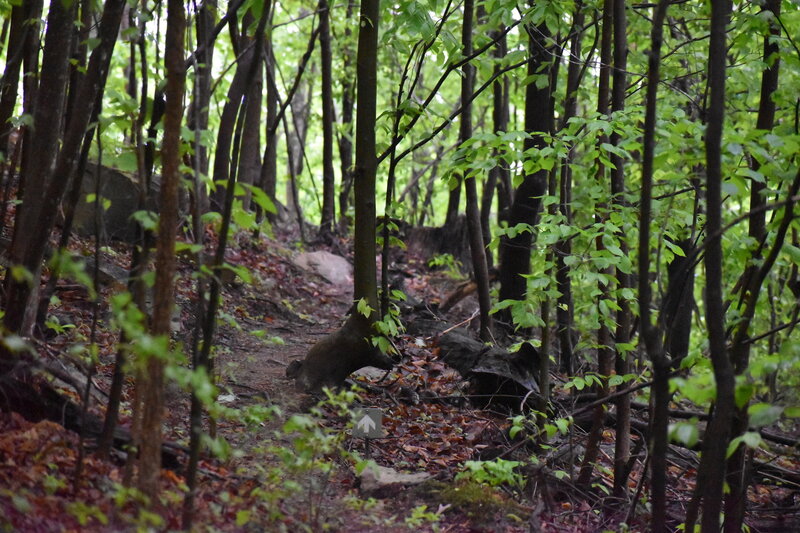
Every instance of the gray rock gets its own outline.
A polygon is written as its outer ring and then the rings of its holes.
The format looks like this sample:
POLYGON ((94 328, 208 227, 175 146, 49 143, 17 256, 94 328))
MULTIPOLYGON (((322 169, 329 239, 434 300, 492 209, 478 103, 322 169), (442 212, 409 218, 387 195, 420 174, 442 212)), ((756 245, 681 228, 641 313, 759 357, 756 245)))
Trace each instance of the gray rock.
POLYGON ((353 266, 344 258, 326 251, 316 251, 314 252, 305 252, 296 256, 293 261, 297 266, 305 270, 313 272, 317 274, 333 285, 344 287, 351 287, 353 282, 353 266))
POLYGON ((411 473, 401 473, 391 468, 385 467, 378 465, 371 465, 364 469, 360 477, 360 488, 362 495, 369 497, 382 498, 387 498, 396 494, 400 491, 409 486, 418 485, 432 479, 431 475, 425 472, 411 473))

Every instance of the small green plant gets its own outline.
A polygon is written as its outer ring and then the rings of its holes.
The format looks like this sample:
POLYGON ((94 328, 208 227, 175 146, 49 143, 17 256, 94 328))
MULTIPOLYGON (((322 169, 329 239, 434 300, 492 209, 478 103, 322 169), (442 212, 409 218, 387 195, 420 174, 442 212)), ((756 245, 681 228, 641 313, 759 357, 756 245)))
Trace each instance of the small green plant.
POLYGON ((464 277, 462 272, 463 264, 450 253, 436 255, 428 261, 428 266, 431 268, 441 268, 444 270, 445 274, 454 279, 461 279, 464 277))
POLYGON ((524 477, 516 470, 522 463, 518 461, 508 460, 499 458, 489 461, 467 461, 465 464, 466 471, 459 473, 456 477, 457 480, 467 479, 480 483, 487 484, 494 487, 505 485, 515 489, 521 489, 524 485, 524 477))
POLYGON ((67 512, 77 519, 80 526, 87 526, 91 521, 95 520, 103 525, 108 525, 109 521, 108 517, 96 506, 87 504, 80 501, 65 504, 67 512))
POLYGON ((418 528, 427 524, 431 525, 434 531, 439 531, 438 523, 442 515, 438 512, 428 511, 428 506, 423 504, 412 509, 411 515, 405 518, 406 525, 414 528, 418 528))
POLYGON ((45 321, 45 326, 56 334, 59 335, 66 333, 70 329, 75 328, 75 325, 70 323, 62 324, 57 316, 49 316, 45 321))

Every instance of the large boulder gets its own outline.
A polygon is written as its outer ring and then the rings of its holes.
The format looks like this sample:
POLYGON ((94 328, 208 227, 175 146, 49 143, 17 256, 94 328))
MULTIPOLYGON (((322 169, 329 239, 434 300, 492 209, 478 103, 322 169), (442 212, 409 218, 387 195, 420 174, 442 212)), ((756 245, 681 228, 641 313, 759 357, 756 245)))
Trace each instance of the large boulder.
POLYGON ((293 259, 294 263, 301 268, 317 274, 333 285, 341 287, 352 287, 353 281, 353 268, 347 259, 326 251, 302 252, 293 259))
MULTIPOLYGON (((135 239, 136 232, 132 215, 139 210, 139 194, 140 190, 137 175, 102 165, 98 175, 98 164, 88 164, 83 178, 80 198, 76 206, 73 224, 73 231, 80 235, 87 236, 95 234, 95 202, 87 203, 87 196, 95 194, 98 177, 100 181, 100 197, 110 202, 107 209, 103 210, 100 225, 99 233, 101 240, 106 241, 113 239, 131 242, 135 239)), ((151 185, 150 198, 158 198, 160 180, 154 176, 151 185)), ((148 210, 157 210, 157 201, 147 206, 148 210)))

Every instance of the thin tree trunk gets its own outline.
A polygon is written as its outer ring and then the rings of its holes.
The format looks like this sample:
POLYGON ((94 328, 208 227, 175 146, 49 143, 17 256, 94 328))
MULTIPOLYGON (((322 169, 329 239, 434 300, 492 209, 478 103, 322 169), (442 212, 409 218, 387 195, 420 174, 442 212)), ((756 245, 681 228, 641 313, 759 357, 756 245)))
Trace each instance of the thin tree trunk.
MULTIPOLYGON (((575 335, 573 325, 574 316, 570 269, 565 263, 565 258, 571 255, 571 239, 560 239, 555 245, 556 287, 559 293, 556 315, 557 332, 559 341, 561 369, 571 376, 573 372, 573 347, 575 343, 575 335)), ((573 18, 573 35, 571 39, 565 96, 563 105, 565 113, 560 127, 565 128, 570 118, 577 114, 577 93, 584 68, 579 60, 584 34, 583 26, 585 18, 583 1, 576 3, 573 18)), ((566 224, 572 224, 571 207, 571 171, 572 150, 570 149, 561 165, 559 176, 558 192, 560 213, 564 218, 566 224)))
MULTIPOLYGON (((160 196, 160 208, 155 263, 155 281, 153 295, 153 313, 151 327, 153 335, 169 338, 171 331, 171 316, 174 303, 175 245, 178 221, 178 188, 180 180, 180 146, 186 71, 183 66, 184 58, 184 38, 186 18, 183 2, 179 0, 169 0, 165 55, 166 79, 163 147, 161 151, 162 173, 160 196)), ((146 382, 137 384, 141 391, 142 419, 138 465, 138 488, 151 498, 151 505, 158 501, 161 462, 162 422, 164 403, 164 358, 150 356, 146 361, 146 382)))
MULTIPOLYGON (((187 125, 190 130, 197 132, 207 130, 209 121, 209 109, 211 98, 212 71, 213 55, 210 51, 209 46, 203 44, 210 43, 213 38, 211 33, 214 26, 214 13, 216 6, 216 0, 205 0, 199 8, 195 20, 197 41, 200 46, 197 52, 191 56, 194 68, 195 81, 193 85, 191 105, 187 114, 187 125)), ((198 175, 196 179, 208 179, 209 167, 209 159, 208 148, 194 140, 193 145, 198 165, 198 175)), ((208 197, 204 181, 202 186, 193 188, 193 200, 201 214, 208 210, 208 197)))
POLYGON ((707 207, 705 257, 706 281, 706 323, 708 330, 710 356, 716 385, 716 399, 712 417, 705 434, 714 436, 703 440, 702 455, 697 477, 696 492, 686 518, 687 531, 691 531, 696 520, 697 507, 701 500, 703 509, 701 523, 703 533, 718 533, 720 525, 720 513, 722 509, 726 454, 731 435, 731 426, 734 407, 734 371, 727 349, 726 343, 722 280, 723 253, 721 240, 722 218, 722 195, 721 146, 725 106, 726 46, 726 28, 730 7, 727 0, 711 2, 711 11, 708 77, 709 94, 708 121, 705 138, 706 164, 706 189, 707 207))
MULTIPOLYGON (((550 83, 539 84, 534 80, 542 75, 551 80, 549 72, 552 62, 549 28, 543 24, 530 29, 529 36, 528 82, 526 86, 525 109, 525 131, 531 134, 525 139, 523 147, 525 151, 537 148, 543 148, 545 141, 537 132, 548 132, 552 131, 553 111, 550 83)), ((500 248, 500 300, 522 300, 526 297, 527 287, 527 275, 530 271, 530 252, 533 238, 531 232, 521 231, 513 238, 502 238, 500 248)), ((509 226, 513 227, 520 223, 535 225, 541 205, 541 197, 546 193, 548 172, 542 169, 532 174, 526 174, 521 185, 516 190, 509 215, 509 226)), ((511 325, 510 313, 504 312, 500 316, 507 327, 511 325)))
MULTIPOLYGON (((240 151, 238 175, 237 181, 244 184, 251 185, 257 183, 261 175, 261 143, 260 133, 263 83, 261 74, 262 66, 260 62, 257 66, 255 75, 247 90, 244 103, 245 123, 244 121, 243 142, 240 151)), ((251 192, 247 190, 242 200, 242 208, 249 211, 251 207, 251 192)))
POLYGON ((268 39, 265 43, 265 55, 267 90, 267 110, 265 126, 266 133, 265 138, 266 145, 263 157, 262 172, 260 181, 261 187, 269 199, 273 201, 277 212, 267 214, 267 218, 272 222, 276 222, 278 213, 277 209, 278 205, 276 193, 277 189, 277 152, 278 132, 277 128, 279 100, 275 79, 275 62, 271 39, 271 32, 269 32, 268 39))
MULTIPOLYGON (((781 4, 780 0, 769 0, 764 7, 774 15, 769 30, 764 38, 763 60, 768 66, 762 73, 760 101, 756 125, 757 130, 768 131, 773 129, 775 113, 775 103, 772 97, 778 86, 780 60, 778 44, 774 40, 780 33, 780 26, 776 23, 780 16, 781 4)), ((740 307, 744 307, 743 312, 746 317, 749 310, 747 303, 760 292, 760 287, 755 284, 760 268, 761 250, 766 238, 766 211, 762 208, 766 202, 763 194, 767 185, 751 179, 749 235, 755 242, 761 243, 754 254, 740 281, 741 289, 740 307)), ((748 451, 745 446, 741 446, 728 458, 727 475, 729 490, 725 500, 725 516, 724 529, 726 533, 731 533, 741 531, 745 513, 747 489, 750 482, 750 469, 748 463, 748 451)), ((734 370, 739 375, 748 367, 751 343, 747 341, 749 329, 749 321, 738 324, 735 331, 731 354, 734 370)), ((747 405, 737 407, 735 412, 731 438, 736 438, 748 429, 747 405)), ((758 171, 760 165, 755 157, 750 157, 751 170, 758 171)))
POLYGON ((10 120, 17 100, 20 70, 26 53, 26 46, 33 42, 28 35, 37 33, 38 25, 31 20, 41 9, 41 2, 32 2, 21 2, 13 6, 11 14, 4 72, 0 84, 0 154, 7 155, 10 148, 8 144, 9 136, 13 126, 10 120))
POLYGON ((651 531, 658 533, 666 532, 666 461, 669 389, 669 362, 663 349, 660 333, 652 321, 650 309, 652 300, 649 274, 650 270, 650 241, 652 214, 653 171, 655 142, 655 129, 657 117, 657 96, 660 73, 661 47, 663 38, 663 27, 669 0, 659 0, 654 13, 651 34, 651 46, 648 59, 648 69, 642 163, 642 186, 641 190, 638 270, 640 329, 646 352, 652 362, 654 375, 653 392, 653 412, 651 416, 651 436, 652 448, 650 456, 652 515, 651 520, 651 531))
MULTIPOLYGON (((613 53, 612 92, 611 113, 619 113, 624 111, 627 79, 627 25, 625 0, 613 0, 613 34, 614 42, 613 53)), ((614 482, 613 495, 618 503, 624 503, 627 498, 627 481, 629 473, 628 463, 630 455, 630 395, 620 395, 616 402, 616 427, 614 465, 614 482)), ((631 281, 628 273, 617 267, 616 272, 618 291, 617 303, 619 307, 615 337, 616 359, 616 374, 625 377, 630 371, 630 351, 626 346, 623 350, 619 347, 629 344, 632 321, 632 313, 629 301, 623 295, 623 291, 631 287, 631 281)), ((612 204, 618 213, 626 207, 625 194, 625 159, 613 152, 610 157, 612 165, 611 182, 612 204)), ((627 256, 629 251, 628 242, 625 235, 621 235, 619 242, 623 255, 627 256)), ((612 132, 610 140, 612 145, 619 146, 622 139, 618 132, 612 132)), ((623 384, 616 389, 620 390, 627 386, 623 384)))
POLYGON ((223 208, 226 196, 225 189, 230 169, 230 156, 232 139, 237 117, 242 107, 242 101, 247 90, 246 79, 251 66, 255 52, 253 47, 249 47, 242 54, 239 59, 234 77, 228 90, 227 99, 220 118, 218 129, 213 171, 215 190, 211 197, 211 207, 220 213, 223 208))
MULTIPOLYGON (((491 229, 490 225, 491 209, 494 197, 497 196, 498 218, 501 211, 507 209, 511 202, 511 196, 508 187, 510 183, 510 173, 506 163, 501 162, 501 153, 498 148, 492 152, 498 163, 490 172, 483 190, 481 206, 481 222, 485 246, 491 241, 491 229)), ((493 100, 492 107, 493 131, 497 136, 508 130, 509 103, 508 98, 508 77, 497 78, 493 85, 493 100)), ((499 61, 503 59, 507 52, 506 38, 501 30, 493 33, 493 37, 499 40, 493 51, 494 58, 499 61)), ((486 254, 488 267, 493 267, 493 256, 487 247, 486 254)), ((499 73, 500 65, 496 64, 494 68, 495 74, 499 73)))
POLYGON ((320 227, 320 236, 327 239, 332 235, 335 223, 335 181, 333 161, 333 126, 335 121, 332 88, 332 65, 330 33, 330 5, 327 0, 319 0, 318 8, 320 19, 320 34, 321 86, 323 149, 323 173, 322 178, 323 184, 322 209, 320 227))
MULTIPOLYGON (((351 76, 350 72, 352 60, 350 47, 346 44, 343 52, 343 59, 341 83, 342 92, 341 129, 338 142, 341 168, 341 182, 339 196, 339 224, 343 231, 347 228, 348 223, 347 214, 353 182, 352 158, 353 154, 352 132, 353 110, 353 95, 354 87, 350 80, 351 76)), ((354 1, 350 0, 347 2, 346 19, 350 21, 355 6, 354 1)), ((350 24, 345 26, 344 37, 344 42, 349 44, 351 33, 350 24)))
MULTIPOLYGON (((612 58, 612 12, 613 0, 604 0, 602 11, 601 24, 597 31, 601 31, 600 48, 600 61, 598 81, 598 112, 601 117, 608 115, 610 95, 610 65, 612 58)), ((587 441, 586 450, 577 483, 586 489, 590 486, 591 478, 598 455, 606 416, 605 406, 601 404, 594 409, 592 425, 587 441)), ((598 307, 599 326, 597 332, 597 368, 603 384, 595 387, 599 396, 603 397, 608 395, 607 378, 614 367, 611 332, 608 322, 610 317, 603 317, 602 308, 598 307)), ((601 225, 605 223, 605 214, 609 207, 600 201, 595 208, 595 223, 601 225)), ((598 303, 610 299, 610 288, 607 283, 597 282, 598 303)), ((597 165, 596 178, 601 186, 606 180, 606 167, 598 158, 595 163, 597 165)), ((596 140, 598 151, 602 150, 602 144, 609 142, 607 136, 601 133, 596 140)), ((606 250, 601 235, 595 241, 598 253, 606 250)), ((603 274, 608 275, 612 273, 611 268, 605 268, 603 274)))
POLYGON ((374 311, 369 319, 374 320, 377 316, 377 285, 375 255, 376 230, 375 226, 376 210, 375 187, 377 168, 375 125, 377 102, 377 49, 380 0, 362 0, 361 8, 357 63, 357 85, 358 105, 356 111, 356 161, 354 179, 356 218, 354 241, 354 301, 365 300, 374 311))
MULTIPOLYGON (((467 168, 464 175, 464 184, 466 200, 466 211, 473 270, 477 286, 480 316, 480 338, 485 342, 492 341, 492 328, 490 312, 491 306, 487 260, 480 215, 476 178, 467 168)), ((463 144, 469 141, 472 136, 472 108, 471 99, 473 91, 475 68, 470 62, 464 64, 461 87, 462 112, 460 119, 460 142, 463 144)), ((473 0, 465 0, 462 36, 462 52, 465 57, 472 54, 472 40, 474 9, 473 0)))

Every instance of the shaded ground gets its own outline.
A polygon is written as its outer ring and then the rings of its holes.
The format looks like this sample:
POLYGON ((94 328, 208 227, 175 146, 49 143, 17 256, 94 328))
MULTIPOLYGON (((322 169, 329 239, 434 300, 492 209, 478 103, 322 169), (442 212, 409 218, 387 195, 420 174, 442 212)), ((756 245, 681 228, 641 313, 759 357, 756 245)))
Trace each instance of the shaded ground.
MULTIPOLYGON (((228 279, 215 347, 222 405, 244 409, 267 406, 276 410, 270 418, 240 415, 220 418, 216 430, 231 446, 218 444, 203 458, 194 520, 198 531, 597 531, 616 528, 630 514, 629 531, 644 530, 648 516, 646 499, 639 497, 610 513, 600 513, 602 499, 612 483, 608 470, 613 452, 614 431, 606 430, 601 465, 590 490, 578 490, 571 482, 583 437, 579 427, 551 440, 552 449, 539 449, 533 461, 520 440, 509 437, 509 413, 475 409, 465 398, 466 385, 461 377, 437 358, 434 335, 459 323, 467 323, 477 304, 469 297, 447 315, 447 323, 430 313, 420 312, 403 317, 409 332, 395 340, 402 359, 391 373, 363 371, 355 379, 363 389, 355 405, 383 408, 386 437, 372 442, 368 454, 378 464, 406 472, 427 472, 432 480, 420 486, 364 493, 354 467, 367 453, 364 440, 351 438, 352 419, 332 406, 314 408, 318 399, 297 391, 285 374, 288 363, 301 358, 317 340, 338 327, 350 305, 349 287, 336 286, 292 264, 291 235, 240 242, 226 257, 230 263, 249 268, 252 283, 228 279), (522 463, 483 484, 457 479, 469 460, 499 458, 522 463)), ((86 455, 79 472, 78 436, 49 421, 32 424, 16 414, 0 414, 0 531, 114 531, 152 528, 158 530, 179 529, 183 490, 181 472, 163 471, 164 493, 154 515, 144 511, 138 495, 120 488, 125 474, 121 454, 110 464, 86 455)), ((43 355, 60 361, 90 336, 91 310, 87 291, 73 281, 61 281, 51 316, 59 319, 61 330, 51 324, 50 338, 37 346, 43 355)), ((751 493, 753 531, 789 531, 799 525, 796 513, 779 511, 800 505, 796 489, 757 485, 751 493)), ((459 283, 443 270, 431 271, 421 260, 410 257, 392 267, 395 276, 404 279, 404 291, 414 303, 435 304, 459 283)), ((680 521, 693 484, 695 455, 671 456, 671 515, 680 521)), ((189 346, 196 321, 190 261, 183 260, 178 287, 177 339, 189 346)), ((117 335, 104 304, 98 338, 100 361, 95 381, 100 392, 108 390, 117 335)), ((188 395, 174 386, 168 389, 167 438, 181 446, 187 445, 188 395)), ((645 452, 641 453, 631 475, 630 494, 638 491, 645 452)), ((124 267, 126 255, 121 247, 103 260, 124 267)), ((111 280, 102 291, 106 298, 120 286, 111 280)), ((90 244, 79 241, 75 252, 87 254, 90 244)), ((795 463, 775 460, 776 465, 791 470, 795 463)), ((130 413, 123 408, 122 423, 128 424, 130 413)), ((77 399, 76 392, 67 388, 64 392, 77 399)))

